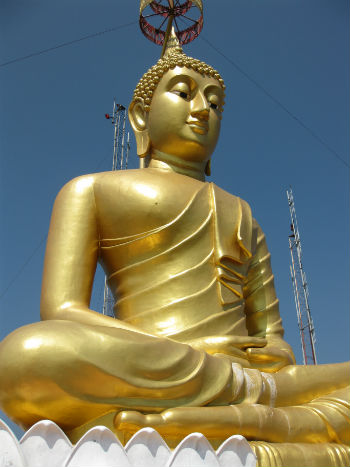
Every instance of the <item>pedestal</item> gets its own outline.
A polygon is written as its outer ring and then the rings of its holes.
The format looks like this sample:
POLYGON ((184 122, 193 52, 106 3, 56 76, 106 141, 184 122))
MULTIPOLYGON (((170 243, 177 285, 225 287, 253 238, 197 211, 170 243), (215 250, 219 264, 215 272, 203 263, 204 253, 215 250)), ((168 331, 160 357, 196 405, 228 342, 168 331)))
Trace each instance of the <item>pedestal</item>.
POLYGON ((15 436, 6 424, 0 420, 0 467, 7 467, 175 467, 256 467, 256 457, 245 438, 239 435, 231 436, 215 451, 205 437, 199 433, 192 433, 182 440, 175 449, 171 450, 159 434, 153 428, 144 428, 137 432, 127 443, 124 447, 110 430, 103 426, 97 426, 91 429, 73 446, 62 430, 53 422, 46 420, 38 422, 26 432, 19 442, 15 436))

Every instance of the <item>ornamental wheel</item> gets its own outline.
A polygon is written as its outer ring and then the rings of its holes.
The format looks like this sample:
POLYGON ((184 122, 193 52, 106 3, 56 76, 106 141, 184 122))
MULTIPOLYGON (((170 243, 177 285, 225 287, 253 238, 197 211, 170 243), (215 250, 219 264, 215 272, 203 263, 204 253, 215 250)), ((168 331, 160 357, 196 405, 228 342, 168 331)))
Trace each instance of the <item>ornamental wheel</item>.
POLYGON ((155 43, 162 46, 167 42, 171 30, 173 27, 180 45, 186 44, 197 38, 203 27, 203 13, 202 0, 145 0, 141 0, 140 5, 140 18, 139 22, 142 33, 150 40, 155 43))

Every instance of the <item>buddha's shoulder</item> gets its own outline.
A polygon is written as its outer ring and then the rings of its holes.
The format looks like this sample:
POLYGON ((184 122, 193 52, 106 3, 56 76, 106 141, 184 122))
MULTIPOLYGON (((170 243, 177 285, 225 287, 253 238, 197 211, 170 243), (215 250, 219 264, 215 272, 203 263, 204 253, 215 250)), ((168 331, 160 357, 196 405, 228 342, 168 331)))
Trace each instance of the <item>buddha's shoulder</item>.
POLYGON ((160 183, 165 180, 168 183, 172 183, 188 185, 189 184, 204 185, 205 183, 188 176, 179 174, 178 173, 154 168, 143 169, 138 169, 118 170, 93 174, 95 184, 114 183, 122 184, 123 183, 129 183, 143 181, 149 183, 160 183))
POLYGON ((104 182, 113 181, 113 182, 126 180, 126 181, 130 180, 131 181, 136 179, 139 180, 140 178, 145 179, 169 179, 173 177, 181 178, 190 180, 190 177, 185 176, 174 173, 159 170, 155 169, 148 168, 146 169, 139 169, 117 170, 102 172, 95 173, 83 175, 77 177, 68 182, 67 185, 71 184, 72 185, 79 183, 83 184, 84 183, 94 184, 104 182))
POLYGON ((160 193, 166 191, 170 193, 174 190, 178 192, 180 187, 185 193, 192 194, 206 184, 190 177, 171 172, 148 168, 146 169, 140 169, 122 170, 98 173, 93 175, 93 183, 95 194, 100 195, 117 191, 120 195, 125 194, 131 194, 130 190, 133 191, 144 191, 143 188, 147 187, 155 192, 160 193))
POLYGON ((250 206, 245 200, 225 190, 212 182, 202 182, 187 176, 153 169, 130 169, 95 173, 78 176, 67 183, 62 189, 60 193, 61 196, 74 197, 97 196, 97 199, 104 199, 108 196, 132 195, 134 191, 141 192, 145 192, 145 187, 158 195, 166 193, 171 196, 176 192, 176 196, 180 198, 186 198, 200 192, 205 196, 205 193, 211 186, 215 193, 215 197, 220 204, 226 205, 231 204, 240 205, 244 215, 250 214, 250 206))
POLYGON ((134 196, 136 192, 144 192, 145 188, 159 194, 166 192, 170 192, 174 190, 178 191, 179 185, 180 184, 184 193, 196 191, 195 184, 203 185, 203 183, 180 175, 167 172, 150 169, 131 169, 129 170, 120 170, 88 174, 79 176, 71 180, 63 186, 58 195, 60 199, 64 198, 66 202, 75 199, 88 199, 92 197, 97 201, 103 201, 108 198, 115 197, 119 198, 125 196, 127 197, 134 196))
POLYGON ((94 173, 77 176, 65 184, 62 188, 60 192, 64 193, 69 192, 88 193, 97 188, 100 188, 110 184, 118 185, 122 183, 132 183, 136 179, 141 177, 141 169, 136 169, 134 170, 119 170, 94 173))

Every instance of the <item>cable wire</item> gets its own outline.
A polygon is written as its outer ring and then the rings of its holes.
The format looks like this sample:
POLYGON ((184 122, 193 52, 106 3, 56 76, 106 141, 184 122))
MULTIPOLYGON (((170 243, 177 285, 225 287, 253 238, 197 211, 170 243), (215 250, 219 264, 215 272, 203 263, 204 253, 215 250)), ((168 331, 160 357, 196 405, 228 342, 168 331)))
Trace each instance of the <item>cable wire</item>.
POLYGON ((0 64, 0 67, 4 67, 24 60, 37 56, 44 54, 48 52, 74 44, 82 41, 100 36, 105 34, 111 32, 133 25, 138 23, 138 21, 132 21, 134 22, 127 23, 95 33, 80 37, 80 38, 62 43, 52 47, 45 49, 20 57, 16 58, 0 64))
POLYGON ((38 245, 36 247, 31 254, 14 275, 10 281, 7 286, 0 295, 0 299, 2 299, 13 284, 16 280, 21 274, 25 268, 27 266, 34 256, 39 250, 42 245, 45 241, 47 237, 47 235, 45 235, 40 241, 38 245))
POLYGON ((252 77, 236 63, 222 52, 207 39, 201 35, 201 39, 205 42, 214 50, 220 55, 224 58, 234 67, 245 77, 266 95, 277 105, 281 108, 292 118, 310 134, 322 145, 340 161, 346 166, 350 167, 348 163, 330 146, 322 139, 309 127, 299 118, 295 115, 280 101, 275 97, 263 86, 255 79, 252 77))

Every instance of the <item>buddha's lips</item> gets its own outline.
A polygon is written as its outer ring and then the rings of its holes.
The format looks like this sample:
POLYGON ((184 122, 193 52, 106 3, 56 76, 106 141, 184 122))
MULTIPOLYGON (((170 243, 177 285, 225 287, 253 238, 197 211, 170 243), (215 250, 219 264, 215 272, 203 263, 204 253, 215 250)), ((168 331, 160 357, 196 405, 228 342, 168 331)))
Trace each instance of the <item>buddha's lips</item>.
POLYGON ((202 134, 206 134, 208 132, 209 128, 208 122, 204 121, 194 120, 190 120, 186 122, 193 130, 198 132, 202 134))

